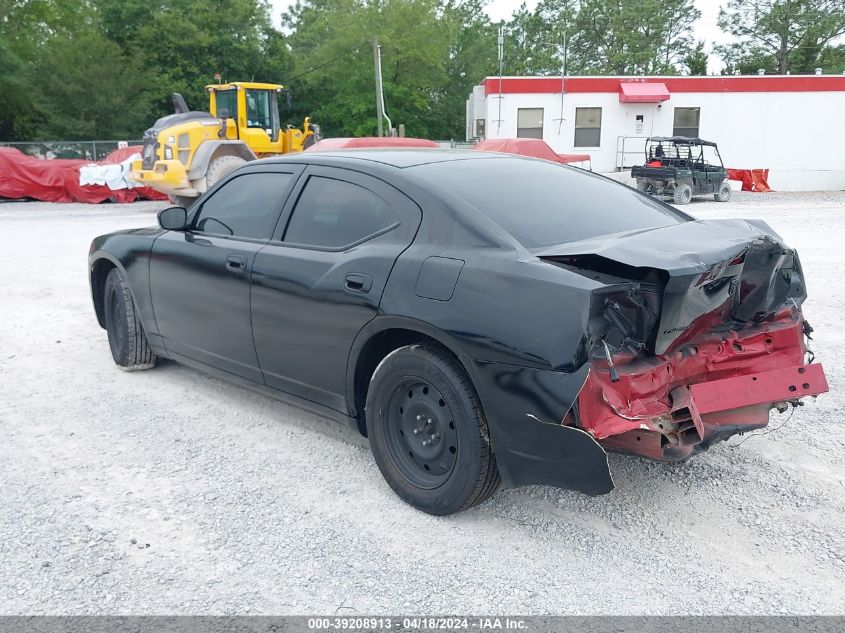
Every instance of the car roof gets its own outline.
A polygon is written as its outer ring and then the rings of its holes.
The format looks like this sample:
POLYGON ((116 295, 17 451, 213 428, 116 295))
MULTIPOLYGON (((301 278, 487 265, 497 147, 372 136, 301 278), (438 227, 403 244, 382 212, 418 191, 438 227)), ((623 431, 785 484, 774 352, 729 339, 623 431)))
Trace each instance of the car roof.
POLYGON ((682 143, 686 144, 710 146, 716 147, 717 143, 701 139, 702 138, 693 137, 673 136, 671 137, 651 137, 646 140, 650 141, 663 142, 682 143))
POLYGON ((463 150, 424 148, 370 148, 362 149, 335 150, 316 152, 305 152, 269 158, 263 160, 270 163, 277 162, 281 163, 293 161, 303 163, 319 163, 327 159, 342 159, 375 162, 399 168, 403 168, 432 163, 463 160, 471 160, 505 158, 533 160, 519 156, 468 150, 463 150))

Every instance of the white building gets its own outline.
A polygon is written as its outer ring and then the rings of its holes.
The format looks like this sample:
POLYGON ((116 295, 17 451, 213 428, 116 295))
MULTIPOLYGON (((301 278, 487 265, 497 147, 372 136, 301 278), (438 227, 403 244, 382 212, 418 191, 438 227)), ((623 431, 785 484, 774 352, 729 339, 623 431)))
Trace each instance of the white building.
POLYGON ((542 138, 558 153, 590 154, 593 171, 604 172, 622 171, 642 162, 646 136, 696 136, 717 142, 726 167, 746 169, 769 168, 769 184, 776 190, 845 190, 845 75, 771 76, 643 77, 545 77, 489 77, 475 87, 467 102, 467 140, 523 137, 542 138))

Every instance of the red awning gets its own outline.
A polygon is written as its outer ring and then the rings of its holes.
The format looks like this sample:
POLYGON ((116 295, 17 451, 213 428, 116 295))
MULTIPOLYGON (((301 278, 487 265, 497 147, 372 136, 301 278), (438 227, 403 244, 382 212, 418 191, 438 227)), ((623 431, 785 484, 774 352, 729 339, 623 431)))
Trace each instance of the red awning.
POLYGON ((671 96, 664 82, 621 82, 619 98, 620 102, 625 103, 659 103, 668 100, 671 96))

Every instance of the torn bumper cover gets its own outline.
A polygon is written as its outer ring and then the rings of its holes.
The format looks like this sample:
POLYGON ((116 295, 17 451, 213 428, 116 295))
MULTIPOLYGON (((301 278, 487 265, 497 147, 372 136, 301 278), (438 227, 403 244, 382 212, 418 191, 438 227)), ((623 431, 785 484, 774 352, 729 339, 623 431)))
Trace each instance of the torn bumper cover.
POLYGON ((537 255, 543 261, 596 282, 583 316, 583 357, 575 373, 524 370, 512 384, 495 381, 502 398, 489 416, 490 432, 505 485, 546 484, 600 495, 613 487, 604 450, 624 452, 662 461, 681 461, 730 436, 767 426, 771 409, 781 411, 802 404, 801 398, 827 392, 828 387, 822 366, 814 363, 805 343, 811 331, 800 309, 806 295, 799 259, 766 224, 752 220, 694 221, 637 233, 608 236, 547 249, 537 255), (549 376, 538 377, 551 372, 562 376, 557 386, 549 376), (510 421, 496 414, 511 411, 510 421))

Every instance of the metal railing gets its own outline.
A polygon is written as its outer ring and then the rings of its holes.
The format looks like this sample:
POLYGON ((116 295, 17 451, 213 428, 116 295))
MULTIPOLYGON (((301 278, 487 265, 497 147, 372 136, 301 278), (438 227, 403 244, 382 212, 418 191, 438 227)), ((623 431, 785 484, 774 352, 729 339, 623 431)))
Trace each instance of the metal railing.
POLYGON ((616 171, 623 171, 637 165, 642 164, 644 158, 646 141, 648 137, 642 136, 617 136, 616 159, 616 171))
POLYGON ((94 140, 90 141, 43 141, 21 142, 0 142, 0 146, 15 148, 30 156, 42 159, 79 159, 96 161, 104 159, 107 155, 125 144, 130 146, 143 144, 141 140, 94 140))

